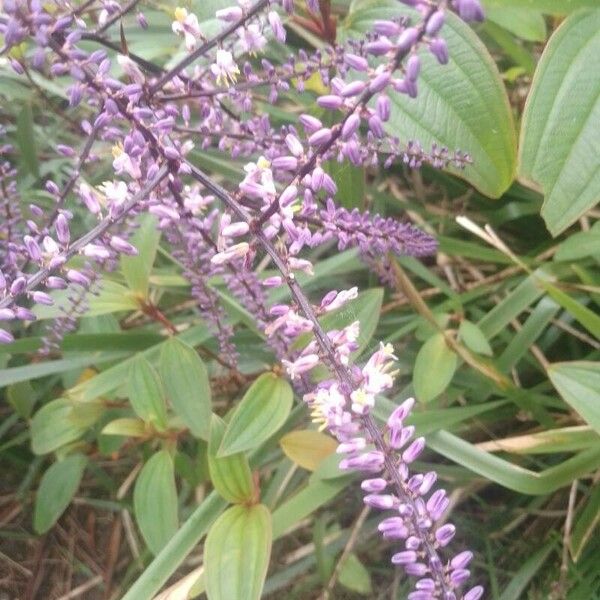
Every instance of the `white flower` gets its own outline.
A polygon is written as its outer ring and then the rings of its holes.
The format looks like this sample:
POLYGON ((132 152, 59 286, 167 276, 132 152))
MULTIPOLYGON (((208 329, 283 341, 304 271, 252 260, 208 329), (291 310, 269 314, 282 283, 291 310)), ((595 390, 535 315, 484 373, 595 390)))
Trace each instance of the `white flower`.
POLYGON ((237 31, 240 41, 241 48, 245 52, 253 53, 261 50, 266 45, 267 41, 258 24, 251 24, 237 31))
POLYGON ((128 189, 126 183, 122 181, 107 181, 99 186, 99 189, 110 203, 116 206, 121 206, 127 199, 129 195, 128 189))
POLYGON ((198 40, 203 38, 196 15, 189 13, 185 8, 177 7, 175 10, 175 20, 172 24, 172 29, 175 34, 184 36, 186 49, 191 52, 196 49, 198 40))
POLYGON ((217 85, 227 86, 231 83, 235 83, 240 72, 238 67, 234 61, 231 52, 221 49, 217 50, 215 63, 211 65, 210 69, 216 79, 217 85))
POLYGON ((132 81, 141 85, 145 83, 145 77, 143 73, 137 65, 127 56, 120 54, 117 57, 117 61, 125 73, 129 76, 132 81))
POLYGON ((128 173, 133 179, 141 179, 141 172, 139 167, 138 160, 133 158, 126 153, 121 145, 115 145, 112 149, 112 153, 114 158, 113 163, 113 167, 116 173, 120 174, 124 172, 128 173))

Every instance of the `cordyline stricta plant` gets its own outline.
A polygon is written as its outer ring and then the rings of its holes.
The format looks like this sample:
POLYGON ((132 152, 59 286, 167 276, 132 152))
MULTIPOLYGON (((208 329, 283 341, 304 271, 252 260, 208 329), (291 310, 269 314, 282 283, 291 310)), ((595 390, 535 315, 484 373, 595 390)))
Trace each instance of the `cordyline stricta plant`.
MULTIPOLYGON (((342 249, 353 247, 384 283, 394 279, 388 258, 393 255, 425 256, 436 252, 436 240, 410 224, 339 206, 335 181, 327 171, 326 160, 358 166, 391 165, 398 161, 416 169, 425 163, 437 168, 463 166, 471 159, 460 151, 439 147, 425 148, 416 140, 400 140, 386 129, 393 94, 404 94, 417 103, 422 52, 429 52, 443 65, 450 59, 443 34, 446 11, 455 10, 465 21, 484 18, 478 0, 407 0, 411 15, 377 22, 364 37, 311 52, 300 50, 276 64, 260 56, 270 39, 286 42, 285 22, 295 10, 294 0, 245 0, 217 12, 221 32, 208 39, 192 11, 176 7, 172 23, 173 36, 181 36, 186 55, 167 69, 129 52, 119 24, 125 15, 136 14, 140 28, 148 26, 137 2, 4 0, 0 24, 4 53, 17 73, 28 76, 34 71, 48 78, 69 78, 68 101, 71 108, 84 104, 90 117, 80 122, 81 147, 57 145, 56 154, 73 159, 71 175, 64 181, 47 178, 44 189, 55 199, 51 212, 31 204, 27 214, 20 213, 10 147, 2 145, 0 249, 0 341, 9 344, 28 321, 34 320, 33 304, 53 304, 53 290, 69 289, 70 308, 47 329, 42 351, 51 353, 85 310, 86 296, 102 287, 102 272, 112 270, 119 256, 138 252, 130 240, 138 214, 151 213, 191 286, 191 297, 219 340, 219 362, 234 370, 239 358, 221 298, 207 282, 218 275, 263 331, 281 366, 309 406, 314 421, 339 441, 340 469, 363 472, 364 504, 386 512, 378 530, 398 545, 390 560, 416 579, 409 600, 478 600, 484 589, 468 586, 470 551, 446 553, 456 529, 444 519, 450 501, 443 489, 435 489, 436 473, 413 473, 411 466, 426 444, 405 421, 414 403, 411 398, 396 408, 383 427, 371 415, 376 397, 394 386, 394 349, 382 343, 363 365, 353 363, 352 354, 358 347, 359 321, 339 330, 326 330, 319 318, 357 297, 358 289, 331 290, 321 298, 309 298, 296 279, 299 272, 310 275, 314 269, 306 251, 327 244, 342 249), (301 113, 293 123, 277 126, 256 107, 259 94, 273 104, 293 87, 300 91, 315 74, 327 90, 315 99, 326 118, 301 113), (190 152, 212 148, 246 163, 234 185, 221 184, 194 164, 190 152), (93 188, 80 177, 108 144, 112 146, 113 172, 108 180, 93 188), (268 288, 288 286, 291 303, 268 305, 268 288), (79 236, 73 235, 74 202, 88 215, 83 222, 91 225, 79 236), (264 278, 257 266, 267 261, 279 274, 264 278), (317 365, 328 368, 327 378, 311 377, 317 365)), ((318 0, 306 0, 307 10, 319 13, 318 0)))

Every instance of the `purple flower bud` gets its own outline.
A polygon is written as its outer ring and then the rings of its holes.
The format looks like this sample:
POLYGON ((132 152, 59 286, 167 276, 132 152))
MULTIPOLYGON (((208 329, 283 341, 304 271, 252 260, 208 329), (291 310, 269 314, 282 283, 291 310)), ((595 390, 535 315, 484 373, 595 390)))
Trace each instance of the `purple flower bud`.
POLYGON ((393 564, 400 565, 407 565, 411 563, 415 563, 417 559, 417 555, 415 551, 403 551, 397 553, 392 556, 391 561, 393 564))
POLYGON ((66 157, 74 157, 76 154, 75 150, 70 146, 61 144, 57 144, 57 149, 58 153, 66 157))
POLYGON ((369 493, 373 493, 380 492, 386 489, 387 485, 387 481, 382 478, 376 478, 372 479, 367 479, 361 482, 361 488, 362 490, 369 493))
POLYGON ((419 538, 415 536, 410 536, 406 539, 405 546, 407 550, 416 550, 420 548, 422 540, 419 538))
POLYGON ((346 140, 352 136, 358 129, 360 125, 360 117, 355 111, 347 118, 342 127, 341 136, 342 140, 346 140))
POLYGON ((7 284, 6 279, 1 269, 0 271, 0 293, 2 293, 6 290, 7 284))
POLYGON ((311 186, 314 191, 320 190, 323 185, 324 178, 325 174, 324 170, 318 166, 313 170, 311 180, 311 186))
POLYGON ((10 291, 11 295, 15 296, 21 294, 25 290, 26 284, 26 278, 21 276, 16 278, 12 283, 10 287, 10 291))
POLYGON ((288 134, 285 138, 285 142, 288 148, 293 155, 299 157, 304 153, 304 149, 301 143, 296 136, 292 134, 288 134))
POLYGON ((375 32, 382 35, 391 37, 395 36, 399 34, 401 29, 399 24, 395 22, 387 20, 376 20, 373 25, 373 28, 375 32))
POLYGON ((110 246, 115 250, 120 253, 128 255, 133 256, 138 254, 138 250, 131 244, 125 240, 117 236, 112 236, 110 242, 110 246))
POLYGON ((336 449, 336 453, 341 454, 353 454, 364 449, 366 446, 366 442, 365 438, 359 437, 348 441, 340 443, 336 449))
POLYGON ((331 137, 332 137, 332 133, 331 129, 327 128, 322 128, 316 132, 311 135, 308 139, 310 145, 317 146, 323 145, 330 141, 331 137))
POLYGON ((286 188, 282 193, 279 199, 280 206, 285 207, 291 204, 295 201, 297 197, 298 191, 296 186, 291 185, 286 188))
POLYGON ((382 453, 378 451, 371 451, 359 456, 347 458, 340 461, 339 466, 340 470, 349 470, 353 469, 371 472, 378 472, 383 468, 384 462, 384 457, 382 453))
POLYGON ((70 238, 70 234, 68 221, 64 214, 59 213, 56 219, 55 226, 57 237, 60 243, 65 246, 69 244, 70 238))
POLYGON ((0 328, 0 343, 4 344, 8 344, 14 342, 14 338, 12 334, 4 329, 0 328))
POLYGON ((359 166, 362 162, 362 159, 359 147, 355 140, 351 140, 343 146, 343 153, 353 165, 359 166))
POLYGON ((50 276, 46 281, 46 287, 50 289, 65 289, 69 286, 62 278, 54 276, 50 276))
POLYGON ((399 449, 403 447, 413 435, 415 430, 414 426, 407 426, 405 427, 395 428, 390 429, 390 433, 389 442, 391 447, 395 449, 399 449))
POLYGON ((7 321, 12 320, 15 318, 15 314, 13 310, 9 308, 3 308, 1 309, 0 310, 0 321, 7 321))
POLYGON ((484 592, 484 588, 481 586, 475 586, 470 590, 463 595, 463 600, 478 600, 482 597, 484 592))
POLYGON ((54 304, 53 299, 47 294, 43 292, 39 291, 32 292, 32 299, 35 303, 50 306, 54 304))
POLYGON ((142 12, 138 12, 136 16, 137 21, 141 28, 145 30, 148 28, 148 24, 147 20, 145 16, 142 12))
MULTIPOLYGON (((431 592, 422 590, 417 590, 412 592, 407 596, 407 600, 433 600, 434 598, 431 592)), ((446 597, 444 600, 448 600, 446 597)))
POLYGON ((459 569, 453 570, 450 574, 450 582, 453 587, 457 587, 461 585, 468 579, 470 575, 470 571, 467 569, 459 569))
POLYGON ((425 438, 421 437, 414 440, 402 454, 402 458, 404 462, 409 463, 413 462, 419 455, 425 447, 425 438))
POLYGON ((278 276, 273 276, 265 279, 261 282, 263 286, 268 287, 278 287, 282 285, 283 281, 282 277, 278 276))
POLYGON ((397 51, 402 53, 407 51, 414 45, 417 40, 419 36, 419 31, 416 27, 411 27, 406 29, 402 32, 398 38, 397 43, 397 51))
POLYGON ((67 279, 71 282, 79 285, 85 288, 88 288, 90 284, 90 279, 82 273, 73 269, 69 269, 66 274, 67 279))
POLYGON ((216 18, 228 22, 234 22, 240 20, 243 15, 243 11, 241 7, 237 6, 233 6, 223 9, 217 10, 215 14, 216 18))
POLYGON ((271 162, 272 169, 278 169, 290 171, 295 171, 298 166, 298 161, 296 157, 292 156, 279 156, 281 157, 274 158, 271 162))
POLYGON ((384 89, 388 84, 391 78, 391 75, 389 71, 384 71, 380 73, 370 82, 369 87, 370 92, 375 93, 380 91, 384 89))
POLYGON ((273 11, 268 13, 268 20, 275 37, 279 42, 284 43, 286 39, 286 31, 277 12, 273 11))
POLYGON ((391 102, 389 97, 384 94, 380 94, 377 99, 376 108, 377 114, 381 120, 381 121, 386 122, 389 120, 391 113, 391 102))
POLYGON ((337 193, 337 186, 334 181, 332 177, 325 173, 323 179, 323 187, 327 193, 333 196, 337 193))
POLYGON ((82 250, 83 255, 92 258, 101 260, 110 258, 110 251, 105 247, 101 245, 95 244, 87 244, 82 250))
POLYGON ((299 118, 300 123, 301 123, 306 131, 310 133, 314 132, 322 128, 323 126, 322 122, 314 116, 307 114, 302 114, 299 118))
POLYGON ((435 591, 435 581, 430 578, 424 578, 416 582, 415 587, 418 590, 428 591, 431 592, 435 591))
POLYGON ((26 235, 23 239, 25 246, 30 257, 33 261, 37 262, 41 259, 42 253, 41 255, 41 250, 36 240, 30 236, 26 235))
POLYGON ((435 535, 437 541, 442 547, 447 545, 452 539, 456 533, 456 529, 454 525, 450 524, 446 524, 436 530, 435 535))
POLYGON ((463 569, 469 564, 473 557, 473 553, 470 551, 463 551, 457 555, 450 561, 450 565, 452 569, 463 569))
POLYGON ((244 235, 249 232, 249 227, 248 223, 241 221, 243 222, 238 222, 228 225, 222 229, 221 234, 224 237, 238 237, 244 235))
POLYGON ((422 496, 427 494, 437 479, 437 475, 434 471, 430 471, 423 476, 422 482, 417 492, 422 496))
POLYGON ((362 81, 354 81, 344 86, 340 91, 341 96, 346 97, 351 97, 356 96, 362 93, 366 88, 366 82, 362 81))
POLYGON ((484 21, 485 15, 480 3, 479 0, 453 0, 453 6, 458 12, 461 18, 466 21, 484 21))
POLYGON ((411 563, 405 565, 404 569, 407 574, 419 577, 421 577, 427 574, 429 570, 427 566, 423 563, 411 563))
POLYGON ((406 76, 409 80, 413 81, 417 81, 421 68, 421 64, 419 56, 414 54, 407 60, 406 71, 406 76))
POLYGON ((437 39, 432 40, 429 46, 430 51, 433 54, 440 64, 444 65, 448 63, 449 59, 449 55, 447 45, 444 39, 440 38, 435 38, 437 39))
POLYGON ((30 310, 26 308, 22 307, 15 307, 15 317, 20 320, 27 321, 35 321, 37 318, 34 313, 30 310))
POLYGON ((394 47, 392 43, 386 38, 381 38, 377 40, 366 44, 365 48, 367 52, 376 56, 381 56, 386 54, 391 51, 394 47))
POLYGON ((381 119, 376 115, 372 115, 369 119, 368 123, 370 131, 378 138, 384 138, 385 133, 381 119))
POLYGON ((428 36, 435 36, 441 29, 444 24, 445 18, 445 14, 444 10, 438 10, 430 17, 427 23, 425 31, 428 36))
POLYGON ((364 503, 368 506, 382 510, 388 510, 394 507, 398 503, 398 499, 394 495, 388 494, 369 494, 363 498, 364 503))
POLYGON ((346 53, 344 56, 344 62, 355 70, 358 71, 363 72, 367 71, 368 67, 368 61, 363 57, 354 54, 346 53))

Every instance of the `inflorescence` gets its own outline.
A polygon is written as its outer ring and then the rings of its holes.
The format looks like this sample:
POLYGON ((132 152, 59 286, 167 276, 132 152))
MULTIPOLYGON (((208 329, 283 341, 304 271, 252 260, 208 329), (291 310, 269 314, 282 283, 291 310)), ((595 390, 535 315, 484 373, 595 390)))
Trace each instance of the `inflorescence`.
MULTIPOLYGON (((443 489, 433 490, 436 473, 412 474, 409 469, 426 444, 405 421, 413 405, 412 398, 397 407, 382 428, 371 415, 376 397, 394 385, 394 348, 382 344, 361 368, 352 359, 359 346, 360 323, 356 322, 340 330, 324 330, 318 317, 340 308, 358 294, 357 288, 328 292, 317 305, 310 303, 295 275, 314 272, 305 250, 333 242, 341 249, 355 246, 368 264, 375 264, 384 281, 388 255, 424 256, 436 252, 436 240, 408 223, 338 206, 336 183, 326 169, 327 160, 367 167, 401 162, 415 169, 426 163, 436 168, 463 167, 471 161, 467 154, 435 146, 427 150, 414 140, 400 140, 385 128, 391 116, 393 93, 417 99, 422 52, 430 52, 441 65, 449 61, 449 51, 441 34, 449 3, 464 20, 482 20, 483 13, 478 0, 404 0, 413 10, 411 15, 374 23, 373 29, 362 38, 312 52, 300 50, 277 65, 259 56, 269 41, 286 42, 285 17, 294 11, 293 0, 239 0, 239 4, 215 13, 224 26, 215 37, 206 38, 196 16, 182 7, 173 11, 172 32, 183 40, 184 56, 168 70, 128 52, 110 37, 111 27, 134 12, 140 28, 148 25, 136 2, 91 1, 76 9, 59 0, 50 9, 39 0, 5 0, 0 28, 11 65, 19 75, 33 70, 52 78, 69 78, 69 107, 87 106, 80 130, 86 141, 81 149, 59 144, 55 152, 71 162, 72 172, 64 183, 46 179, 45 190, 54 202, 50 213, 33 204, 22 215, 8 145, 0 147, 5 160, 0 166, 0 320, 10 323, 35 321, 34 304, 52 305, 54 290, 70 289, 72 307, 47 336, 47 350, 57 349, 60 330, 72 327, 89 291, 96 289, 99 272, 112 269, 118 257, 138 252, 129 240, 137 214, 153 214, 188 279, 197 308, 214 330, 227 365, 236 367, 237 353, 221 299, 207 282, 218 274, 263 329, 279 361, 304 395, 314 421, 337 438, 342 470, 363 471, 364 504, 387 513, 378 527, 384 538, 403 544, 391 560, 417 579, 409 600, 477 600, 484 594, 480 585, 463 592, 472 553, 466 550, 447 560, 441 553, 455 535, 454 525, 444 522, 449 501, 443 489), (314 75, 328 90, 315 100, 325 117, 301 113, 297 122, 275 127, 259 105, 275 102, 294 87, 301 92, 314 75), (249 157, 236 189, 225 189, 194 164, 194 147, 218 149, 234 158, 249 157), (85 166, 97 159, 95 148, 112 147, 114 177, 95 187, 85 180, 85 166), (73 214, 66 202, 75 196, 94 224, 77 240, 71 236, 73 214), (268 290, 285 284, 290 288, 291 303, 268 306, 268 290), (253 268, 265 255, 278 273, 263 279, 253 268), (323 364, 329 368, 329 377, 315 383, 314 368, 323 364), (313 338, 302 346, 298 337, 309 333, 313 338)), ((14 341, 9 326, 0 327, 1 343, 14 341)), ((308 11, 319 12, 319 2, 307 0, 308 11)))

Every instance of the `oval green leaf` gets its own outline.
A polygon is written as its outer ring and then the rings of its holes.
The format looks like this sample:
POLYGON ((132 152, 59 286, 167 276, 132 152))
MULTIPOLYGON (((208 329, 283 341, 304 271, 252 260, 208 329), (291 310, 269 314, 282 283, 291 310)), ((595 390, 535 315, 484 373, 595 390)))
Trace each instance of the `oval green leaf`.
POLYGON ((429 402, 441 394, 448 386, 456 370, 458 361, 457 356, 447 345, 442 332, 434 335, 422 346, 417 355, 413 375, 413 382, 416 398, 421 402, 425 403, 429 402))
MULTIPOLYGON (((507 95, 494 61, 481 41, 468 25, 448 11, 443 33, 448 45, 450 60, 447 65, 439 65, 431 53, 424 49, 420 53, 423 64, 422 73, 419 79, 419 96, 417 101, 396 93, 390 95, 393 107, 387 130, 405 143, 415 139, 428 151, 433 143, 446 147, 452 152, 457 149, 469 153, 474 162, 464 170, 449 169, 465 179, 485 195, 497 198, 509 187, 514 178, 516 163, 516 134, 507 95)), ((366 0, 356 2, 345 23, 346 34, 371 30, 375 19, 396 19, 400 14, 415 14, 393 0, 366 0)))
POLYGON ((161 429, 165 429, 167 418, 166 405, 163 393, 162 384, 157 372, 154 368, 142 355, 138 355, 131 364, 128 381, 128 396, 131 404, 135 412, 143 421, 156 425, 161 429))
POLYGON ((176 413, 183 419, 184 423, 196 437, 208 440, 210 428, 211 408, 211 392, 207 369, 195 350, 191 347, 178 339, 172 338, 165 343, 162 349, 160 357, 160 375, 168 397, 176 413))
POLYGON ((550 380, 561 396, 587 423, 600 433, 600 362, 582 361, 555 363, 548 367, 548 373, 550 380))
POLYGON ((467 320, 463 320, 459 327, 459 334, 460 338, 471 351, 482 355, 489 356, 493 355, 492 349, 487 339, 479 327, 473 323, 467 320))
POLYGON ((87 461, 86 457, 80 454, 75 454, 51 465, 42 478, 36 497, 33 523, 36 533, 42 534, 49 530, 56 522, 70 503, 80 484, 87 461))
POLYGON ((178 528, 178 503, 174 472, 173 460, 167 450, 161 450, 153 455, 144 465, 137 478, 133 496, 135 517, 141 533, 148 547, 153 554, 158 554, 176 532, 178 528))
POLYGON ((232 416, 224 435, 217 455, 221 457, 255 448, 276 432, 283 424, 289 415, 293 401, 293 390, 288 382, 272 373, 265 373, 254 382, 247 391, 232 416))
POLYGON ((596 76, 598 56, 600 56, 600 11, 584 11, 572 15, 561 25, 551 38, 538 65, 524 112, 521 134, 519 160, 519 175, 523 179, 540 185, 546 197, 541 212, 550 233, 558 235, 600 200, 600 141, 597 124, 600 120, 600 78, 596 76))
POLYGON ((218 493, 226 500, 233 503, 246 503, 252 501, 255 496, 255 490, 252 475, 248 460, 242 452, 219 458, 217 454, 222 442, 226 427, 224 422, 218 415, 213 415, 211 425, 210 437, 208 449, 208 463, 211 480, 218 493))
POLYGON ((230 508, 219 517, 212 526, 206 539, 204 556, 206 592, 209 600, 260 600, 270 557, 272 541, 272 531, 271 514, 265 506, 260 504, 251 506, 235 506, 230 508))

